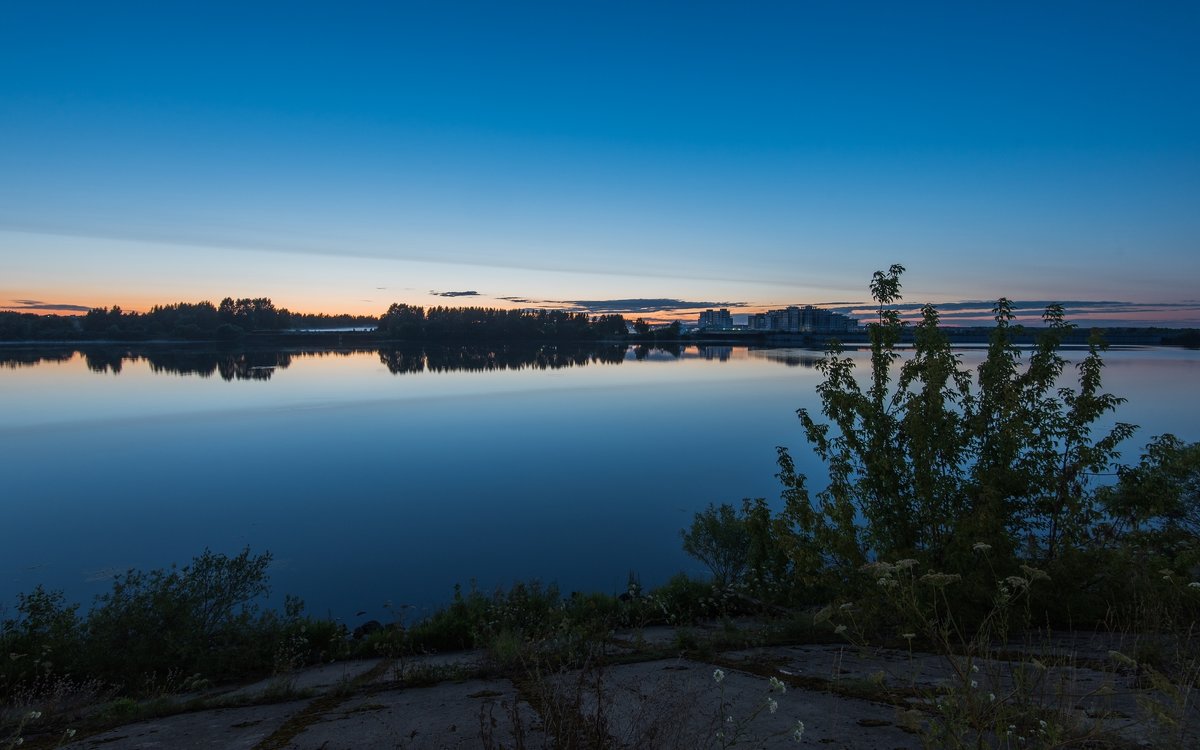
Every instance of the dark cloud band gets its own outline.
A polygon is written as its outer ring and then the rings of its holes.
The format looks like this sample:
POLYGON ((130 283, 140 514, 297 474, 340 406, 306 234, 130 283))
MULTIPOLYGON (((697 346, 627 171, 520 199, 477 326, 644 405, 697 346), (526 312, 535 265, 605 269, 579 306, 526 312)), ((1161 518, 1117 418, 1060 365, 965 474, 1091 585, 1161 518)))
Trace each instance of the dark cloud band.
POLYGON ((0 305, 0 309, 19 312, 24 311, 31 312, 35 311, 48 312, 81 312, 85 313, 92 309, 88 306, 60 303, 47 303, 37 300, 12 300, 13 305, 0 305))

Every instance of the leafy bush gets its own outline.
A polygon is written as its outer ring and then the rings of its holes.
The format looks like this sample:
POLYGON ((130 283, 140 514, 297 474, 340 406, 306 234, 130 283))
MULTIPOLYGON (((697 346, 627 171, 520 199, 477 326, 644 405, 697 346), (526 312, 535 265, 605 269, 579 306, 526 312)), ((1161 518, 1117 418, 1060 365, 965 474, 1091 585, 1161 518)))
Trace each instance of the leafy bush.
POLYGON ((263 618, 255 601, 268 593, 266 570, 271 558, 269 553, 252 556, 247 548, 233 558, 206 550, 185 567, 146 572, 131 570, 114 578, 111 591, 101 596, 87 619, 88 665, 92 672, 116 676, 127 682, 170 666, 188 673, 198 672, 218 677, 269 664, 273 643, 262 643, 263 630, 274 624, 263 618))
POLYGON ((1100 430, 1096 424, 1124 401, 1102 389, 1104 339, 1094 330, 1071 387, 1060 345, 1071 328, 1060 305, 1048 305, 1028 355, 1014 344, 1021 331, 1011 302, 1002 298, 993 307, 995 323, 983 362, 974 372, 964 367, 942 329, 936 307, 926 304, 912 332, 912 351, 901 354, 901 265, 874 274, 869 289, 879 309, 869 326, 870 368, 863 375, 835 341, 818 367, 824 378, 817 390, 825 423, 804 409, 798 411, 806 439, 829 473, 829 484, 812 494, 787 448, 777 449, 784 508, 774 515, 764 500, 745 501, 740 516, 728 504, 699 513, 683 536, 685 550, 709 564, 718 582, 740 577, 755 596, 789 605, 863 594, 861 568, 876 561, 910 559, 928 569, 962 577, 952 603, 960 620, 968 624, 994 610, 995 581, 1020 574, 1022 564, 1048 570, 1054 583, 1040 587, 1029 596, 1039 616, 1065 622, 1082 615, 1094 621, 1112 612, 1113 602, 1136 601, 1141 612, 1168 606, 1155 620, 1194 623, 1200 588, 1184 580, 1200 563, 1200 445, 1189 446, 1168 435, 1156 439, 1138 465, 1120 468, 1118 485, 1098 491, 1088 486, 1089 476, 1113 471, 1120 445, 1136 428, 1122 422, 1100 430), (980 544, 989 551, 989 566, 979 566, 980 544))
POLYGON ((0 661, 0 697, 9 694, 13 688, 33 681, 75 661, 81 649, 80 621, 77 615, 78 605, 68 605, 62 592, 49 592, 39 585, 31 593, 18 595, 17 618, 4 621, 0 631, 0 652, 7 657, 0 661))
POLYGON ((261 610, 259 602, 268 593, 267 572, 271 554, 252 555, 248 549, 232 557, 206 550, 184 567, 146 572, 131 570, 116 577, 109 592, 100 596, 85 618, 78 617, 78 605, 67 604, 62 592, 48 592, 40 587, 18 597, 18 617, 4 621, 0 630, 0 651, 10 656, 0 662, 0 698, 72 677, 100 680, 127 694, 262 675, 275 670, 343 653, 344 629, 335 624, 302 617, 303 603, 290 597, 283 613, 261 610))
POLYGON ((711 505, 703 512, 695 515, 690 529, 681 532, 684 551, 707 565, 718 583, 723 584, 733 583, 740 579, 745 570, 750 549, 751 538, 746 520, 740 517, 730 503, 715 507, 711 505))

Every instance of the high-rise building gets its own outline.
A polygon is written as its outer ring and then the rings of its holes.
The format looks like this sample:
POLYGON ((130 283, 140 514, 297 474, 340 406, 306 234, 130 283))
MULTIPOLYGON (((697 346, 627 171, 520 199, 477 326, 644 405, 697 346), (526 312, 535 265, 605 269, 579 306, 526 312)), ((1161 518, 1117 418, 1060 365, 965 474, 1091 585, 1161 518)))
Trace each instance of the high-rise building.
POLYGON ((716 310, 708 309, 700 313, 698 321, 698 328, 705 330, 731 330, 734 328, 732 317, 728 309, 723 308, 716 310))
POLYGON ((821 334, 853 331, 859 326, 857 321, 843 314, 810 305, 790 307, 749 315, 749 329, 756 330, 796 333, 814 333, 821 334))

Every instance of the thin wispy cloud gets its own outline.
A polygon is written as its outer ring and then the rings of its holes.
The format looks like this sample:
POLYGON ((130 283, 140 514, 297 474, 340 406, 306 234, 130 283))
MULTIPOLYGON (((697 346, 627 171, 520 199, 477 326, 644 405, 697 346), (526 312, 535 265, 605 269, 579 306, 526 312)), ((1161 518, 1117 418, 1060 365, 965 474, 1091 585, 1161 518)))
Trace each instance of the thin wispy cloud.
POLYGON ((62 303, 49 303, 38 300, 22 299, 14 299, 11 305, 0 305, 0 309, 11 311, 44 312, 87 312, 93 308, 88 306, 62 303))
MULTIPOLYGON (((376 249, 356 244, 352 238, 309 240, 307 244, 290 237, 274 239, 258 235, 242 237, 178 229, 161 230, 38 224, 0 216, 0 231, 44 236, 169 246, 195 250, 217 249, 234 252, 264 253, 331 258, 423 263, 455 267, 494 268, 616 278, 629 277, 700 281, 716 281, 775 286, 781 282, 781 278, 736 272, 725 275, 703 273, 696 269, 658 268, 648 265, 639 266, 635 273, 624 267, 595 259, 591 256, 556 256, 524 262, 503 257, 405 246, 376 249)), ((803 284, 811 288, 840 288, 808 279, 803 284)))
POLYGON ((694 301, 671 298, 638 298, 595 300, 537 300, 521 297, 508 296, 496 298, 518 304, 553 307, 578 312, 585 312, 593 314, 643 314, 673 312, 711 308, 745 308, 749 303, 737 301, 694 301))
POLYGON ((459 291, 444 291, 442 292, 430 290, 430 294, 435 296, 451 298, 462 297, 480 296, 479 292, 473 290, 459 291))

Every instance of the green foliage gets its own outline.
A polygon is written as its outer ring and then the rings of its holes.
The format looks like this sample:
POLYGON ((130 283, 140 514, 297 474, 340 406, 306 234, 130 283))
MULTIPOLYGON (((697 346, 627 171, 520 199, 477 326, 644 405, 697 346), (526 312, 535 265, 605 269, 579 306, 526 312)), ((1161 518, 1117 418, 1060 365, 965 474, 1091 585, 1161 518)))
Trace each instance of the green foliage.
POLYGON ((741 578, 745 570, 750 549, 751 537, 746 519, 739 517, 733 506, 726 504, 716 507, 710 504, 704 512, 695 515, 690 529, 681 532, 684 551, 707 565, 719 585, 733 584, 741 578))
POLYGON ((164 662, 189 673, 222 674, 236 672, 245 661, 247 649, 253 650, 261 621, 255 601, 268 592, 266 571, 270 561, 269 552, 252 557, 248 549, 231 558, 207 550, 184 568, 144 572, 131 570, 114 578, 111 591, 101 596, 89 616, 87 626, 92 671, 134 679, 162 668, 164 662))
POLYGON ((99 680, 128 695, 141 694, 192 676, 175 687, 258 676, 277 670, 344 654, 345 630, 338 624, 303 617, 301 601, 290 597, 282 613, 261 610, 259 602, 268 593, 267 576, 270 554, 252 555, 248 549, 232 557, 206 550, 184 567, 141 572, 133 569, 116 577, 109 592, 100 596, 85 618, 78 617, 78 605, 67 604, 62 592, 48 592, 40 587, 18 598, 17 617, 4 621, 0 633, 0 651, 10 657, 0 661, 0 699, 70 676, 99 680))
MULTIPOLYGON (((1123 402, 1102 389, 1104 340, 1093 330, 1071 385, 1062 343, 1073 332, 1060 305, 1049 305, 1027 353, 1014 343, 1027 333, 1015 323, 1014 305, 1003 297, 993 306, 994 325, 983 362, 974 373, 962 365, 933 305, 925 305, 913 330, 911 351, 899 348, 904 324, 895 306, 901 299, 903 266, 874 273, 869 287, 879 309, 870 326, 870 368, 863 374, 835 341, 818 367, 823 379, 817 389, 824 421, 802 408, 798 413, 808 442, 829 473, 829 484, 814 494, 786 448, 777 452, 784 508, 776 515, 763 499, 744 501, 740 514, 728 505, 707 508, 683 534, 685 550, 710 566, 718 585, 737 581, 743 593, 767 602, 792 603, 836 600, 863 594, 862 568, 887 560, 904 560, 955 576, 954 616, 964 624, 983 622, 996 608, 996 581, 1017 580, 1025 569, 1043 568, 1062 584, 1041 585, 1025 601, 1053 621, 1112 618, 1116 602, 1132 602, 1127 622, 1179 627, 1195 621, 1200 588, 1183 579, 1200 563, 1200 448, 1166 435, 1154 441, 1138 466, 1121 468, 1118 485, 1097 491, 1087 485, 1090 475, 1110 472, 1118 457, 1117 448, 1136 428, 1121 422, 1101 431, 1096 425, 1123 402), (988 565, 980 566, 980 550, 987 551, 988 565)), ((879 623, 896 618, 894 607, 878 611, 879 623)))
POLYGON ((0 663, 0 697, 9 693, 17 686, 35 681, 40 677, 53 673, 64 665, 74 662, 80 651, 80 621, 77 614, 78 606, 67 603, 62 593, 47 591, 39 585, 31 593, 18 595, 17 613, 19 617, 5 621, 0 629, 0 651, 5 657, 0 663))
POLYGON ((1100 493, 1100 499, 1107 516, 1112 520, 1114 533, 1152 533, 1175 538, 1200 537, 1200 443, 1187 444, 1170 434, 1154 437, 1137 466, 1122 467, 1119 471, 1119 481, 1114 487, 1106 488, 1100 493))
POLYGON ((791 552, 800 572, 817 578, 831 572, 839 576, 873 559, 919 556, 940 566, 969 567, 971 544, 982 539, 1010 557, 1020 544, 1033 543, 1033 556, 1052 561, 1068 546, 1081 544, 1094 517, 1084 481, 1087 473, 1106 470, 1117 456, 1116 445, 1134 430, 1122 423, 1098 437, 1091 434, 1094 423, 1122 401, 1101 391, 1102 341, 1094 335, 1086 357, 1078 366, 1078 389, 1058 386, 1066 362, 1057 352, 1067 329, 1060 306, 1050 306, 1027 367, 1020 368, 1021 352, 1012 344, 1013 305, 1003 298, 994 307, 996 323, 986 357, 977 374, 976 388, 940 327, 937 309, 927 304, 914 332, 912 353, 902 361, 898 346, 902 325, 898 311, 888 307, 900 300, 902 266, 876 273, 869 288, 879 306, 878 321, 870 325, 871 367, 865 390, 856 377, 854 362, 835 343, 819 367, 825 379, 818 388, 827 425, 801 409, 799 413, 808 441, 829 470, 830 484, 812 499, 787 450, 780 450, 780 477, 784 484, 785 515, 799 538, 791 552))

